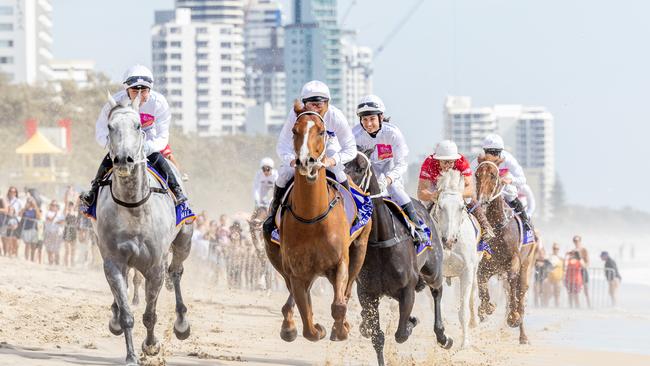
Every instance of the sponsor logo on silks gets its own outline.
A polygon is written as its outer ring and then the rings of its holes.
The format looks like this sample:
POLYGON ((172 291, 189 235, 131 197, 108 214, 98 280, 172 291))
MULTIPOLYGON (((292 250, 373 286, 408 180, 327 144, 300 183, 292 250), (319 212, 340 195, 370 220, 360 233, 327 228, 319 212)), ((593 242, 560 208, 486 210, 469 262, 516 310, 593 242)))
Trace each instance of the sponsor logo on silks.
POLYGON ((326 131, 329 137, 336 137, 336 135, 334 131, 330 131, 328 130, 326 131))
POLYGON ((378 144, 376 145, 377 149, 378 157, 381 160, 388 159, 393 157, 392 145, 382 144, 378 144))
POLYGON ((460 173, 463 175, 471 175, 472 173, 472 172, 471 168, 468 168, 464 170, 460 173))
POLYGON ((509 169, 507 168, 500 168, 499 171, 499 176, 502 177, 506 175, 507 173, 508 175, 509 169))
POLYGON ((487 253, 491 255, 493 254, 493 252, 490 246, 486 241, 482 240, 477 244, 477 252, 481 252, 482 251, 487 253))
POLYGON ((534 237, 534 232, 531 230, 526 230, 523 235, 522 244, 529 244, 533 242, 534 242, 535 238, 534 237))
POLYGON ((187 202, 183 202, 175 206, 176 218, 176 226, 184 224, 189 224, 194 221, 196 217, 192 210, 188 207, 187 202))
POLYGON ((433 248, 432 247, 431 238, 432 237, 430 228, 421 220, 420 221, 419 219, 420 225, 425 233, 427 238, 427 242, 425 243, 420 243, 417 248, 416 252, 416 256, 417 255, 421 254, 424 250, 433 248))
POLYGON ((153 125, 155 121, 155 117, 152 115, 144 113, 140 113, 140 117, 141 123, 142 128, 147 128, 153 126, 153 125))

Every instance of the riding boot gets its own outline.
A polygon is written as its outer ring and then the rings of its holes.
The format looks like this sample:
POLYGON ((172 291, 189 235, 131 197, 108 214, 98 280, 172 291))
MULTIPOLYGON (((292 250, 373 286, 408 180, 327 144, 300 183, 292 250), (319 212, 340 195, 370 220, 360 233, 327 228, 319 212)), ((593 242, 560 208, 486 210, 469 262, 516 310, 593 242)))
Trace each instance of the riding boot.
POLYGON ((413 202, 409 202, 401 207, 415 226, 415 238, 416 244, 422 244, 427 243, 426 234, 420 224, 420 220, 415 208, 413 202))
POLYGON ((485 210, 483 208, 476 200, 472 200, 467 206, 468 210, 473 213, 477 220, 478 220, 479 224, 483 230, 482 233, 482 240, 486 241, 491 239, 495 237, 494 231, 485 214, 485 210))
POLYGON ((287 190, 287 187, 280 187, 275 184, 273 199, 269 211, 269 215, 266 219, 263 224, 263 231, 270 236, 272 232, 276 227, 275 222, 275 217, 278 209, 285 194, 287 190))
POLYGON ((530 223, 530 220, 525 210, 521 201, 517 198, 515 198, 515 199, 507 204, 514 210, 515 214, 519 215, 522 221, 523 226, 526 231, 532 231, 532 227, 530 223))
POLYGON ((82 203, 89 207, 93 205, 97 197, 98 192, 100 183, 113 166, 113 163, 108 153, 102 161, 94 179, 92 180, 91 185, 91 189, 86 192, 82 192, 79 197, 82 203))
POLYGON ((174 173, 164 157, 158 152, 150 154, 147 158, 154 168, 162 174, 167 177, 167 183, 170 189, 174 195, 176 200, 176 204, 180 204, 188 200, 188 199, 183 192, 181 187, 174 173))
POLYGON ((348 179, 344 180, 346 181, 340 182, 339 183, 344 187, 349 191, 350 191, 350 187, 348 179))

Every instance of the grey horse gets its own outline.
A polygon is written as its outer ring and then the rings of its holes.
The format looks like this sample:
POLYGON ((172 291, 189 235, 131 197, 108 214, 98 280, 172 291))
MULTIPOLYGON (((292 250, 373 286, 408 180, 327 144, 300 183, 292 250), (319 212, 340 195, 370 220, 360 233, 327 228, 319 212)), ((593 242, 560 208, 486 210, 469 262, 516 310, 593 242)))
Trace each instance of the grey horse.
POLYGON ((160 353, 160 345, 154 334, 154 328, 157 319, 156 304, 164 279, 164 270, 168 271, 174 287, 176 304, 176 319, 173 330, 178 339, 186 339, 190 333, 190 326, 185 316, 187 309, 183 302, 180 285, 184 260, 188 257, 191 247, 192 225, 176 225, 175 203, 174 198, 160 187, 160 183, 147 172, 144 135, 141 130, 139 113, 140 97, 136 97, 131 104, 117 104, 109 93, 109 102, 112 107, 108 120, 109 138, 109 154, 114 166, 110 184, 102 186, 97 201, 95 228, 98 240, 98 246, 102 256, 105 275, 113 295, 112 316, 109 322, 109 329, 115 336, 124 333, 127 351, 126 365, 138 365, 138 359, 133 346, 132 332, 134 320, 127 297, 127 278, 129 268, 135 268, 145 277, 146 307, 143 316, 143 323, 147 329, 147 334, 142 346, 143 352, 150 357, 160 353), (171 249, 172 255, 171 264, 166 268, 165 256, 171 249))

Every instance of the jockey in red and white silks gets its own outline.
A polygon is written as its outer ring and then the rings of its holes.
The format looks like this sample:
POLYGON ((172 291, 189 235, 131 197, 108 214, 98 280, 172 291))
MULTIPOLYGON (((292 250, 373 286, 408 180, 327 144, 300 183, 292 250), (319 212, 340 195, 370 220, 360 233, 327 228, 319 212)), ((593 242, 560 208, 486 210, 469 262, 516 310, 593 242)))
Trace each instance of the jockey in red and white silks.
POLYGON ((419 224, 420 220, 411 199, 404 189, 403 176, 407 171, 408 167, 407 158, 409 150, 403 135, 397 126, 384 117, 385 109, 383 101, 377 95, 369 95, 364 97, 358 102, 357 111, 359 118, 359 124, 354 127, 353 131, 356 143, 363 151, 372 151, 369 157, 382 191, 385 189, 390 195, 402 208, 416 227, 417 234, 415 238, 418 242, 426 243, 426 235, 419 224))
MULTIPOLYGON (((518 198, 518 193, 522 186, 526 185, 526 178, 524 174, 524 170, 512 154, 504 150, 504 143, 502 137, 496 134, 490 134, 484 139, 482 147, 485 155, 489 155, 500 158, 504 161, 499 166, 499 174, 502 180, 505 184, 501 192, 502 195, 511 208, 520 216, 527 230, 532 230, 530 225, 529 218, 524 208, 522 203, 518 198)), ((479 165, 478 158, 472 161, 471 165, 474 172, 479 165)))
MULTIPOLYGON (((355 140, 350 127, 341 110, 329 104, 330 96, 329 88, 322 81, 314 80, 304 84, 301 93, 301 99, 305 106, 305 109, 323 115, 324 124, 328 135, 325 156, 322 162, 326 168, 336 176, 336 180, 349 189, 349 185, 344 170, 344 164, 355 158, 357 153, 355 140)), ((297 117, 292 108, 279 136, 276 151, 281 161, 281 165, 279 169, 270 216, 264 224, 264 230, 270 233, 275 227, 273 217, 286 190, 288 181, 293 177, 295 170, 295 152, 293 144, 293 135, 292 130, 295 124, 297 117)))

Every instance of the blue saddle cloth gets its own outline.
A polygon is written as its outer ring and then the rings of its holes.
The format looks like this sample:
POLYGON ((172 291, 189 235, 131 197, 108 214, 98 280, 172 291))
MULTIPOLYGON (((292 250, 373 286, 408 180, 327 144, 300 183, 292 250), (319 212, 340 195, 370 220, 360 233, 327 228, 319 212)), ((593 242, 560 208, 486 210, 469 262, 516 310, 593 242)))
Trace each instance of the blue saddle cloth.
MULTIPOLYGON (((353 236, 367 225, 372 215, 373 207, 372 200, 369 195, 351 186, 349 191, 333 179, 328 178, 329 183, 338 190, 342 198, 348 220, 350 224, 350 236, 353 236)), ((280 245, 280 233, 277 224, 271 235, 271 241, 276 244, 280 245)), ((276 217, 276 223, 279 224, 283 210, 279 210, 278 215, 276 217)), ((287 191, 284 199, 288 198, 292 185, 287 191)))
POLYGON ((478 222, 472 217, 470 212, 470 221, 472 224, 475 231, 475 235, 478 237, 477 246, 477 252, 483 252, 490 256, 494 253, 490 246, 488 242, 482 240, 482 230, 478 224, 478 222))
MULTIPOLYGON (((415 227, 413 222, 409 218, 398 203, 389 198, 384 198, 384 202, 386 202, 400 222, 410 231, 412 237, 415 237, 415 227)), ((427 242, 418 244, 416 250, 416 254, 420 254, 426 250, 432 249, 432 234, 431 230, 422 219, 419 218, 419 225, 425 233, 427 238, 427 242)))
MULTIPOLYGON (((178 226, 185 223, 191 223, 196 217, 186 201, 175 206, 176 224, 178 226)), ((151 165, 147 164, 148 173, 156 179, 159 183, 161 188, 165 190, 170 194, 166 180, 161 174, 154 169, 151 165)), ((81 209, 82 213, 88 217, 96 220, 96 211, 97 199, 91 206, 82 205, 81 209)), ((109 180, 112 173, 110 171, 105 177, 103 181, 109 180)))

